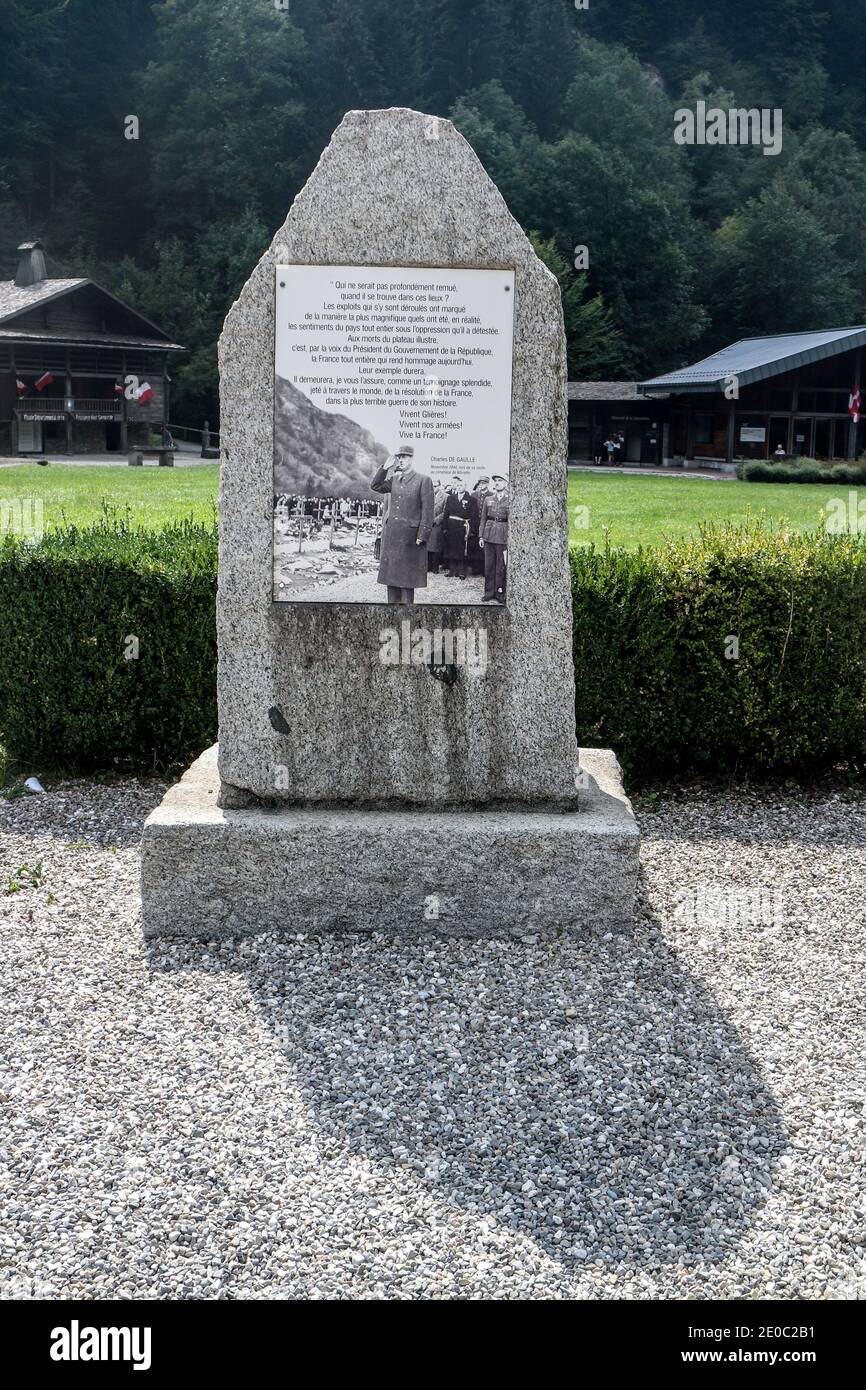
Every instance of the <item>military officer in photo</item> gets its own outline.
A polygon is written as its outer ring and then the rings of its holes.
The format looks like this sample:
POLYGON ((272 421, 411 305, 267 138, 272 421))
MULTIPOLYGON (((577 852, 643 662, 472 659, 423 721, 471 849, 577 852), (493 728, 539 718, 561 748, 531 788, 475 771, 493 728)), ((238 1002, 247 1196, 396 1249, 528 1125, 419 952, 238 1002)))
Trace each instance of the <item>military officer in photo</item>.
POLYGON ((427 544, 433 524, 434 490, 431 478, 414 467, 414 448, 401 444, 396 453, 379 468, 369 484, 374 492, 389 494, 387 514, 383 527, 378 582, 386 586, 388 603, 407 604, 414 602, 414 589, 427 586, 427 544))
POLYGON ((447 495, 443 517, 443 561, 447 576, 465 580, 467 568, 466 555, 467 540, 470 527, 472 499, 459 475, 454 475, 447 485, 447 495))
POLYGON ((493 475, 491 482, 491 490, 485 496, 482 505, 479 543, 483 551, 485 584, 482 601, 505 604, 506 594, 509 499, 505 477, 493 475))

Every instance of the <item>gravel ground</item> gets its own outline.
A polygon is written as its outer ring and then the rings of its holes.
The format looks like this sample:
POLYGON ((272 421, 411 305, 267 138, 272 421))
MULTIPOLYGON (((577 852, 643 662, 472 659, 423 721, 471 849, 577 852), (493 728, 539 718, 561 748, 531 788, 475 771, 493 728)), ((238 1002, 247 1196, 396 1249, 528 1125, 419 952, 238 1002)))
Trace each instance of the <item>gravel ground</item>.
POLYGON ((0 1289, 11 1298, 852 1298, 865 1296, 863 969, 866 928, 866 805, 833 791, 796 795, 686 789, 641 809, 645 876, 636 934, 551 944, 283 936, 214 945, 143 945, 137 913, 138 834, 160 787, 128 780, 112 786, 80 781, 52 787, 48 795, 0 801, 0 916, 4 1006, 0 1098, 0 1289))
MULTIPOLYGON (((275 573, 274 596, 280 601, 349 602, 381 604, 386 601, 386 587, 377 582, 378 564, 372 573, 330 580, 318 580, 314 583, 280 589, 280 572, 275 573)), ((415 590, 415 602, 420 605, 435 605, 444 606, 480 604, 485 590, 483 578, 470 575, 463 580, 443 574, 429 573, 427 586, 415 590)))

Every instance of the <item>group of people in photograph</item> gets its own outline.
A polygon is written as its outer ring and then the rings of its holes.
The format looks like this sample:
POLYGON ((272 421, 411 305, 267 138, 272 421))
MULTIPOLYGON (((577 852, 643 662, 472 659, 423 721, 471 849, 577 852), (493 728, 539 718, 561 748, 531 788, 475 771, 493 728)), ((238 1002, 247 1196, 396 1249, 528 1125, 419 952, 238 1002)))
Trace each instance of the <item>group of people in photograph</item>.
POLYGON ((427 574, 442 574, 458 580, 484 576, 483 602, 506 603, 509 502, 507 479, 503 474, 480 478, 470 490, 459 473, 436 484, 415 466, 413 446, 405 445, 379 469, 371 481, 372 490, 387 494, 382 529, 379 582, 387 587, 388 603, 412 603, 415 589, 427 587, 427 574))
POLYGON ((509 508, 507 481, 503 475, 480 478, 469 491, 458 474, 435 487, 433 528, 428 543, 428 570, 443 573, 461 580, 469 576, 483 576, 485 581, 483 598, 485 602, 505 602, 509 508))

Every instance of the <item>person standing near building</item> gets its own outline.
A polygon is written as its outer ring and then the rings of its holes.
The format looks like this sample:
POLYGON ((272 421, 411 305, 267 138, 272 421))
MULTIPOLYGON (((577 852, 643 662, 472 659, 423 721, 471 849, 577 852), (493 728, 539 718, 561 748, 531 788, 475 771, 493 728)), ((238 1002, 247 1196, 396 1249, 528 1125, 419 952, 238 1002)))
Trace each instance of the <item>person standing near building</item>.
POLYGON ((414 467, 414 449, 408 445, 401 445, 394 456, 388 458, 372 478, 370 485, 373 491, 388 495, 388 512, 383 524, 378 582, 386 586, 388 603, 405 604, 414 602, 415 588, 427 587, 427 544, 433 524, 434 489, 431 478, 414 467))
POLYGON ((466 576, 466 547, 469 528, 471 501, 469 492, 465 488, 460 477, 455 475, 449 484, 443 518, 443 561, 448 575, 463 580, 466 576))
POLYGON ((486 495, 482 506, 480 542, 484 557, 485 586, 482 601, 506 604, 508 528, 510 508, 506 479, 499 474, 492 477, 492 491, 486 495))
POLYGON ((447 496, 447 492, 444 486, 440 483, 435 485, 434 494, 433 525, 427 545, 428 557, 428 573, 438 573, 441 567, 443 542, 443 519, 447 496))
POLYGON ((483 573, 484 566, 483 553, 480 544, 480 520, 483 501, 489 486, 489 478, 482 478, 475 483, 470 496, 469 523, 466 550, 467 573, 479 578, 483 573))

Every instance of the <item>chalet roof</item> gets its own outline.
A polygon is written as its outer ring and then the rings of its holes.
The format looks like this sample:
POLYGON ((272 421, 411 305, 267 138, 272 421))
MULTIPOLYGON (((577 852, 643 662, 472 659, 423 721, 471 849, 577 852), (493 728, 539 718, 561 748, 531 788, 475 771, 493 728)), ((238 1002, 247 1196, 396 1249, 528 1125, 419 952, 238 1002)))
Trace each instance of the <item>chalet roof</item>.
POLYGON ((57 297, 89 283, 85 278, 75 279, 47 279, 25 287, 16 285, 14 280, 0 281, 0 323, 6 318, 27 311, 43 302, 57 297))
POLYGON ((68 344, 84 343, 119 347, 123 346, 158 349, 165 351, 184 351, 183 346, 169 340, 159 327, 90 278, 58 279, 44 279, 28 286, 18 286, 13 280, 0 282, 0 339, 68 344), (116 334, 64 328, 53 330, 49 328, 13 327, 16 319, 34 308, 62 297, 85 287, 90 287, 111 301, 140 324, 143 330, 152 330, 152 336, 147 333, 116 334))
POLYGON ((628 381, 601 381, 599 382, 568 382, 568 400, 573 401, 593 402, 606 401, 631 401, 644 400, 639 391, 639 383, 628 381))
POLYGON ((641 393, 654 393, 660 390, 681 393, 706 391, 713 388, 722 388, 727 377, 736 376, 740 386, 748 385, 842 353, 866 344, 866 325, 828 330, 791 333, 743 339, 689 366, 639 383, 641 393))
POLYGON ((100 333, 83 330, 20 329, 0 326, 0 341, 47 343, 75 346, 80 345, 143 349, 166 351, 185 351, 182 345, 163 339, 140 337, 131 335, 100 333))

